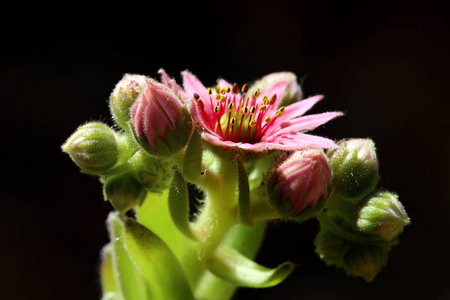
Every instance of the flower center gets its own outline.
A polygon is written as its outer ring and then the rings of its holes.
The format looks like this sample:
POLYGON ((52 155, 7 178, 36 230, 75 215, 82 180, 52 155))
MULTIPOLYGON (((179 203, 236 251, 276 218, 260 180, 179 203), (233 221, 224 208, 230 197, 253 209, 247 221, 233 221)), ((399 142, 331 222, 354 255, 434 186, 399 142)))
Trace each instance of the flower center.
POLYGON ((273 113, 274 110, 269 107, 274 104, 277 95, 273 94, 270 99, 267 95, 262 95, 259 89, 248 95, 248 87, 246 84, 242 86, 241 93, 236 83, 231 87, 222 87, 216 86, 215 89, 209 88, 208 91, 209 99, 203 99, 207 101, 205 102, 201 99, 198 94, 194 94, 194 98, 203 114, 206 124, 208 130, 215 133, 223 139, 234 142, 257 143, 259 142, 276 117, 279 117, 283 113, 285 108, 281 107, 273 113))

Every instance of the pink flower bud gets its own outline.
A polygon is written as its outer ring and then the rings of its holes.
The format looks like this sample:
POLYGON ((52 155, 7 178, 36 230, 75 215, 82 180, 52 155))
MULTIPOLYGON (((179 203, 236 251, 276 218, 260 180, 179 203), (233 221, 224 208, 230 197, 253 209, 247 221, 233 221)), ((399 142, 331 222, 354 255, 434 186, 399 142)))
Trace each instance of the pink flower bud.
POLYGON ((319 201, 327 198, 328 194, 328 189, 331 179, 331 174, 326 156, 321 149, 310 149, 302 151, 297 151, 291 155, 275 168, 270 176, 268 186, 268 192, 271 203, 283 217, 293 217, 302 220, 311 216, 321 209, 323 205, 318 205, 319 201))
POLYGON ((131 122, 134 127, 134 131, 136 139, 141 146, 151 154, 162 156, 169 156, 177 152, 185 145, 192 131, 192 123, 189 115, 183 112, 183 104, 169 87, 153 80, 149 79, 147 85, 143 90, 134 104, 131 111, 131 122))

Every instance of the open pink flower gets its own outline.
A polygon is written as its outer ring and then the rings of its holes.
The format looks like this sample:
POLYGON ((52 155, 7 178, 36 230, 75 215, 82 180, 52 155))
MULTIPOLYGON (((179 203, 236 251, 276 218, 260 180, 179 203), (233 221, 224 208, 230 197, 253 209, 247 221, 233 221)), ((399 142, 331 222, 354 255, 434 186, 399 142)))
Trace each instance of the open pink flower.
POLYGON ((294 75, 290 73, 282 73, 278 76, 269 75, 271 80, 264 81, 264 77, 260 82, 268 82, 262 89, 253 89, 244 84, 240 89, 237 84, 231 84, 224 80, 219 80, 216 88, 206 88, 197 77, 186 71, 182 73, 184 89, 174 83, 165 72, 161 69, 162 81, 180 95, 189 106, 192 117, 203 130, 202 138, 212 144, 229 150, 238 148, 247 152, 261 152, 269 150, 295 150, 307 148, 337 148, 336 144, 332 140, 303 133, 312 130, 334 118, 342 115, 342 112, 329 112, 301 117, 307 111, 323 97, 315 96, 292 104, 285 107, 280 105, 287 91, 292 88, 291 79, 288 85, 285 76, 294 75))

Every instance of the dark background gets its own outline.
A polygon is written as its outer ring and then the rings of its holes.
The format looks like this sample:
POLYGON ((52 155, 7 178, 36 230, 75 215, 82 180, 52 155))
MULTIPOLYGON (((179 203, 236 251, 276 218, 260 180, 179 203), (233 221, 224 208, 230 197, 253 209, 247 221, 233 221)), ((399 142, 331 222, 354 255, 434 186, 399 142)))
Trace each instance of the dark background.
POLYGON ((108 5, 96 11, 92 5, 62 8, 57 5, 21 8, 3 12, 5 17, 14 14, 13 22, 2 21, 0 44, 2 178, 1 182, 0 299, 100 299, 98 275, 99 253, 108 240, 104 222, 111 207, 102 200, 100 184, 96 178, 82 175, 66 154, 60 152, 60 146, 79 124, 92 120, 111 122, 107 102, 110 93, 125 72, 154 76, 161 66, 178 79, 181 71, 189 69, 209 86, 219 77, 242 84, 272 72, 291 71, 297 74, 306 96, 322 93, 327 97, 310 112, 342 110, 346 115, 313 132, 336 139, 352 137, 371 137, 377 145, 382 178, 379 187, 398 193, 412 221, 389 256, 388 265, 370 285, 356 278, 347 278, 343 271, 327 266, 316 257, 312 243, 319 226, 314 220, 299 225, 282 224, 271 226, 258 258, 259 263, 272 267, 286 260, 292 260, 300 265, 288 279, 277 287, 258 290, 240 289, 234 299, 449 299, 449 214, 448 179, 449 119, 447 111, 449 99, 449 6, 437 1, 357 1, 353 2, 279 1, 225 1, 200 4, 184 3, 145 7, 138 3, 123 3, 115 7, 108 5))

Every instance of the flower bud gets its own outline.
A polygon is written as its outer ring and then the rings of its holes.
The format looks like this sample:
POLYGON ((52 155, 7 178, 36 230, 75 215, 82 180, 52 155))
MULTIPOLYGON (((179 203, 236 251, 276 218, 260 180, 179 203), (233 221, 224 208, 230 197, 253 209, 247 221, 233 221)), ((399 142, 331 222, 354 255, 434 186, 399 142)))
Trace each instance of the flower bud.
POLYGON ((250 92, 259 88, 259 89, 263 90, 267 86, 275 84, 286 84, 286 94, 282 95, 283 99, 280 106, 286 106, 303 98, 303 93, 301 88, 297 81, 297 78, 295 74, 290 72, 278 72, 276 73, 272 73, 266 76, 255 82, 250 92))
POLYGON ((113 91, 110 97, 110 110, 115 122, 125 130, 129 130, 128 123, 131 117, 131 113, 130 110, 137 98, 140 93, 147 84, 147 79, 145 76, 139 75, 126 74, 116 86, 113 91))
POLYGON ((355 276, 362 277, 368 282, 372 281, 374 278, 386 264, 387 260, 387 254, 385 248, 379 245, 353 243, 351 248, 347 252, 344 258, 345 263, 344 268, 348 276, 355 276))
POLYGON ((177 153, 180 149, 186 145, 193 129, 193 125, 189 114, 186 109, 178 98, 170 88, 162 84, 148 79, 148 84, 144 89, 132 107, 131 118, 131 124, 136 141, 148 152, 153 155, 166 157, 177 153))
POLYGON ((310 217, 322 208, 325 200, 328 195, 328 189, 331 175, 328 166, 327 158, 321 149, 309 149, 295 152, 273 169, 268 179, 267 190, 271 205, 276 208, 283 217, 294 218, 300 221, 310 217))
POLYGON ((329 164, 332 174, 332 179, 333 193, 337 194, 341 197, 348 200, 358 201, 371 192, 375 187, 379 180, 378 169, 378 162, 374 143, 369 139, 352 139, 341 141, 337 143, 340 148, 332 150, 328 152, 329 164))
POLYGON ((365 233, 377 235, 388 242, 398 236, 402 231, 404 227, 410 223, 410 221, 403 206, 396 195, 388 192, 376 192, 370 195, 364 200, 358 213, 358 218, 356 224, 358 230, 365 233))
POLYGON ((156 157, 150 155, 145 161, 135 168, 136 177, 143 187, 147 190, 153 193, 159 193, 168 188, 173 174, 168 161, 160 159, 156 157))
POLYGON ((144 200, 147 194, 146 190, 142 186, 140 182, 130 173, 127 173, 109 178, 107 178, 103 188, 103 192, 105 200, 109 200, 113 206, 116 210, 123 214, 135 206, 141 204, 144 200))
POLYGON ((329 230, 322 227, 314 242, 315 247, 315 251, 324 262, 328 265, 335 265, 339 267, 343 267, 343 258, 350 246, 350 242, 329 230))
POLYGON ((119 149, 114 130, 102 123, 96 122, 92 122, 81 126, 71 135, 62 147, 63 151, 70 155, 72 159, 80 168, 82 172, 98 175, 102 175, 106 171, 116 164, 119 154, 119 149))

